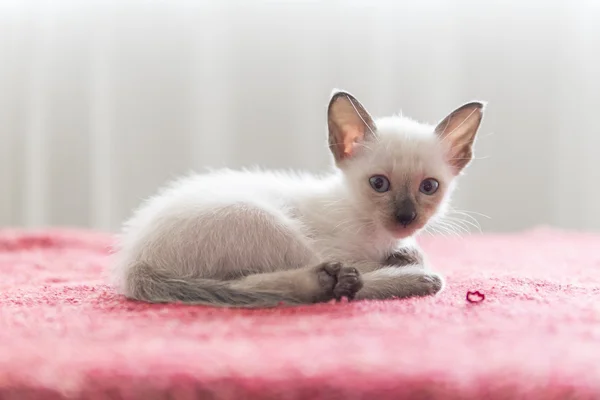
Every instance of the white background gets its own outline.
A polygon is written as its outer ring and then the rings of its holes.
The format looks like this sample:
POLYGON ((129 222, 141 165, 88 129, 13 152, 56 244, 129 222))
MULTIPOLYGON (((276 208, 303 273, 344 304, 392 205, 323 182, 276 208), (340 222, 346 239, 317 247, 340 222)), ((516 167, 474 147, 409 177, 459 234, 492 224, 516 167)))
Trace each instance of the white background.
POLYGON ((256 1, 0 1, 0 226, 80 226, 114 230, 138 203, 169 178, 206 166, 239 166, 257 164, 267 167, 289 167, 317 171, 327 167, 330 161, 325 145, 325 106, 333 86, 352 91, 375 116, 399 112, 433 123, 466 100, 481 99, 489 101, 475 160, 465 177, 455 198, 457 208, 480 212, 492 218, 479 218, 484 231, 522 230, 540 224, 579 229, 600 229, 600 162, 596 156, 600 148, 600 1, 447 1, 256 1))

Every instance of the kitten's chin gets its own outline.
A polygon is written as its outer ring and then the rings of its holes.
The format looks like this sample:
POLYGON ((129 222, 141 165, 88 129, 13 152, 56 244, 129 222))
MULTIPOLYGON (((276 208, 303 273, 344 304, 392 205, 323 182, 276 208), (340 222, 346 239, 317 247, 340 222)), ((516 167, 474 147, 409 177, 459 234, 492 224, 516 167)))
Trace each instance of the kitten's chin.
POLYGON ((389 227, 388 230, 392 236, 396 239, 402 239, 410 237, 416 234, 420 229, 420 227, 413 227, 409 226, 405 228, 406 227, 399 226, 395 225, 397 226, 389 227))

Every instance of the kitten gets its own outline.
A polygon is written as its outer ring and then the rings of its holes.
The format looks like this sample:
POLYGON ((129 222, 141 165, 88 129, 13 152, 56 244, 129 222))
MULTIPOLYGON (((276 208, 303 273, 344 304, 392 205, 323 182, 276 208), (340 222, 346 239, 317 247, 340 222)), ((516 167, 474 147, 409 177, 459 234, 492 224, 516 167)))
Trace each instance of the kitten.
POLYGON ((327 111, 330 149, 337 168, 323 177, 275 172, 222 170, 203 175, 193 175, 176 181, 145 202, 125 225, 117 250, 117 259, 113 274, 119 292, 130 298, 151 302, 179 302, 235 307, 270 307, 280 303, 301 304, 329 301, 333 299, 381 299, 432 295, 443 289, 442 277, 429 269, 413 238, 429 222, 444 212, 457 177, 473 157, 473 145, 483 114, 483 103, 472 102, 459 107, 434 127, 397 116, 374 120, 356 98, 347 92, 334 90, 327 111))

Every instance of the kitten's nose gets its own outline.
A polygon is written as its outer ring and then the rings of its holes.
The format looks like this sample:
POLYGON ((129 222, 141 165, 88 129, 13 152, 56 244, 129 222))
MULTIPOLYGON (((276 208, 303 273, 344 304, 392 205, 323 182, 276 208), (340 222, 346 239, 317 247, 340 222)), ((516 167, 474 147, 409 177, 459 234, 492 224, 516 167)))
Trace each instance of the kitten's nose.
POLYGON ((406 227, 410 224, 416 219, 417 215, 416 211, 412 210, 413 211, 400 212, 396 213, 396 218, 397 222, 406 227))

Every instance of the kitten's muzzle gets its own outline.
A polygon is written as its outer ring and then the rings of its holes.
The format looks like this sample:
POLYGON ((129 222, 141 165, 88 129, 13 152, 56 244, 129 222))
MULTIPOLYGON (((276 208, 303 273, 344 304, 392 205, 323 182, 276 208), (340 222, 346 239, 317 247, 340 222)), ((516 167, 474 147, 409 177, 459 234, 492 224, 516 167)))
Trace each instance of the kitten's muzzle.
POLYGON ((413 202, 407 199, 398 204, 395 214, 395 218, 397 222, 405 228, 413 222, 414 222, 417 216, 417 213, 413 202))

